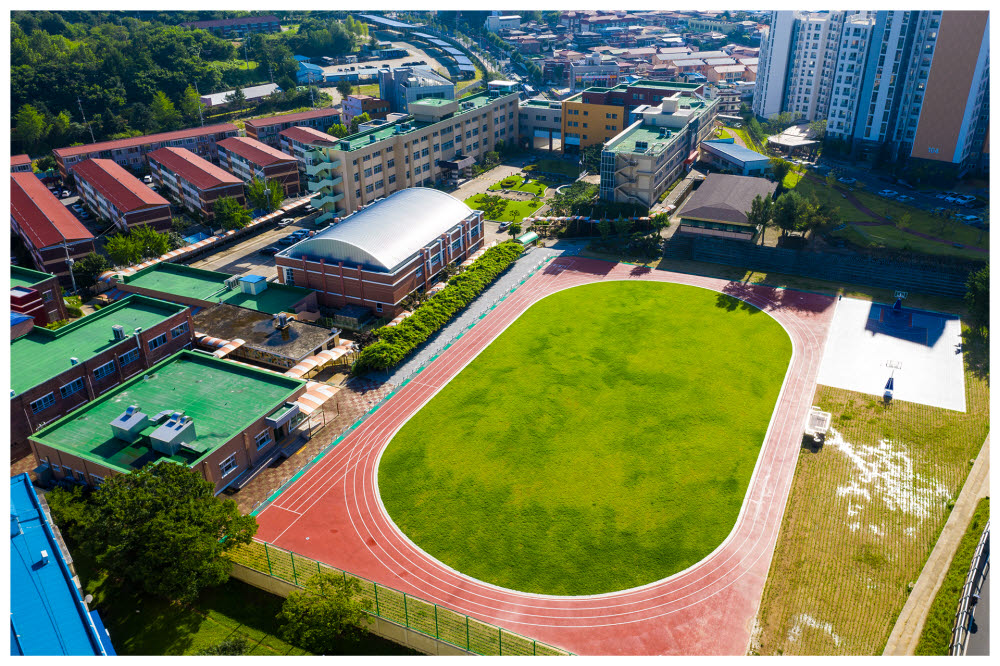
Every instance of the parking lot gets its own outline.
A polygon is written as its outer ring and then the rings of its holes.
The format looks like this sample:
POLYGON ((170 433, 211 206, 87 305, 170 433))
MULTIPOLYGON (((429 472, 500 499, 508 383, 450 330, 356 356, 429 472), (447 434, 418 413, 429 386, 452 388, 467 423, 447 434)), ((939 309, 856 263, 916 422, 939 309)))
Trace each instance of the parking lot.
POLYGON ((313 223, 318 213, 305 215, 291 216, 295 221, 288 226, 272 228, 234 245, 226 247, 212 255, 189 264, 193 267, 239 275, 250 273, 261 275, 269 278, 276 275, 274 256, 259 253, 263 248, 272 247, 286 249, 291 244, 280 244, 279 240, 299 230, 316 231, 317 227, 313 223))

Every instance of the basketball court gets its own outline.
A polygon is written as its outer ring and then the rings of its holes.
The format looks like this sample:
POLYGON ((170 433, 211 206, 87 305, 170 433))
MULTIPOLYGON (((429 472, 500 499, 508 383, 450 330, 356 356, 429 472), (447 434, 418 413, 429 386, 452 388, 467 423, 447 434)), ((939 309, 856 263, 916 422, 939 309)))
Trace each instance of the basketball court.
POLYGON ((960 319, 954 316, 906 308, 902 303, 887 305, 843 297, 838 303, 818 377, 819 384, 883 397, 891 378, 892 399, 907 401, 964 412, 966 407, 960 319))

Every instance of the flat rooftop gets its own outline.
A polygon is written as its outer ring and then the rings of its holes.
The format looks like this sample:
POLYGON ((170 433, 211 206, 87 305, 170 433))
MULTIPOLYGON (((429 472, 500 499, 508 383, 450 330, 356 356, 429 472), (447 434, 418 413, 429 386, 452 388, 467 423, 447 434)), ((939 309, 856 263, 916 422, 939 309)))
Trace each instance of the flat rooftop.
POLYGON ((256 295, 242 292, 239 287, 232 289, 226 288, 225 281, 234 275, 165 262, 160 262, 124 278, 124 284, 158 292, 168 299, 172 295, 214 302, 219 301, 271 314, 286 311, 291 313, 293 306, 311 293, 309 289, 269 281, 265 290, 256 295))
POLYGON ((83 362, 116 345, 135 346, 134 340, 117 341, 113 339, 112 325, 121 324, 129 335, 137 326, 147 330, 176 314, 185 310, 185 306, 139 295, 132 295, 56 330, 34 327, 32 331, 11 343, 11 387, 16 395, 60 374, 71 367, 70 358, 75 357, 83 362))
POLYGON ((306 382, 215 357, 202 352, 182 350, 135 378, 38 431, 31 437, 44 444, 122 472, 139 469, 150 462, 165 460, 187 466, 195 465, 259 419, 281 407, 306 382), (182 447, 172 457, 153 450, 147 434, 156 428, 152 423, 133 444, 114 437, 110 424, 131 405, 135 405, 151 419, 164 410, 181 411, 193 420, 196 437, 192 449, 182 447))
POLYGON ((11 278, 11 288, 19 287, 30 288, 38 284, 55 276, 46 273, 14 265, 10 266, 11 278))
POLYGON ((245 347, 256 349, 287 358, 299 360, 313 353, 316 349, 324 346, 337 333, 320 326, 293 320, 289 322, 288 339, 283 339, 281 332, 275 329, 272 316, 257 311, 228 304, 221 303, 202 310, 193 317, 195 330, 220 339, 232 340, 238 338, 245 341, 245 347))

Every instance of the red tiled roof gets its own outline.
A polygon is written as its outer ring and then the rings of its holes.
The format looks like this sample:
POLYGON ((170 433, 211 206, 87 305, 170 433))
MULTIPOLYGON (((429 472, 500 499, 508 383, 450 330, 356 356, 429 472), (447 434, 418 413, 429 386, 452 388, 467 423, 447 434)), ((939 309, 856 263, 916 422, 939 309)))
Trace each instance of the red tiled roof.
POLYGON ((329 108, 319 109, 296 113, 285 114, 253 119, 245 121, 246 126, 257 128, 288 122, 295 122, 317 118, 334 116, 338 115, 338 111, 330 106, 329 108))
POLYGON ((280 162, 295 161, 295 158, 272 147, 251 138, 243 137, 231 137, 217 143, 219 147, 240 156, 257 165, 266 166, 280 162))
POLYGON ((232 131, 238 131, 237 125, 229 123, 223 123, 214 125, 187 129, 117 140, 100 142, 91 144, 54 149, 53 153, 58 157, 65 157, 101 151, 146 145, 174 140, 232 131))
POLYGON ((325 144, 329 145, 338 142, 337 138, 309 127, 292 127, 280 132, 280 136, 284 136, 288 138, 302 143, 315 144, 325 144))
POLYGON ((225 185, 234 185, 243 183, 240 179, 184 148, 164 147, 149 154, 148 158, 157 162, 199 190, 209 189, 225 185))
POLYGON ((265 16, 253 16, 230 19, 213 20, 184 22, 178 25, 187 27, 200 28, 218 27, 269 22, 278 22, 279 20, 275 15, 267 15, 265 16))
POLYGON ((77 178, 87 181, 97 191, 112 203, 122 214, 152 206, 169 205, 168 201, 145 185, 113 160, 105 159, 87 159, 75 166, 74 170, 77 178))
POLYGON ((31 241, 36 249, 57 245, 64 240, 71 241, 92 239, 93 235, 83 225, 45 186, 32 172, 11 173, 11 215, 31 241))
POLYGON ((11 166, 19 166, 31 163, 31 158, 26 154, 22 154, 18 155, 11 155, 11 166))

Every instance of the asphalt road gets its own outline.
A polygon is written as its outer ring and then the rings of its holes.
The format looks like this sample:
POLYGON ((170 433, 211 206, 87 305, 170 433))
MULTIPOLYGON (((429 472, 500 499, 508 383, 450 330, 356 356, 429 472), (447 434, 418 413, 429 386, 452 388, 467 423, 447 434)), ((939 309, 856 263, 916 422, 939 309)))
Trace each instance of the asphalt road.
POLYGON ((276 275, 276 263, 273 256, 260 255, 258 250, 271 245, 284 249, 290 246, 278 244, 279 239, 299 229, 317 229, 310 223, 312 216, 299 216, 292 225, 270 229, 190 264, 193 267, 239 275, 250 273, 262 275, 269 278, 276 275))
POLYGON ((989 656, 990 608, 990 574, 987 573, 982 587, 980 599, 975 609, 973 627, 974 632, 970 634, 968 641, 967 656, 989 656))

